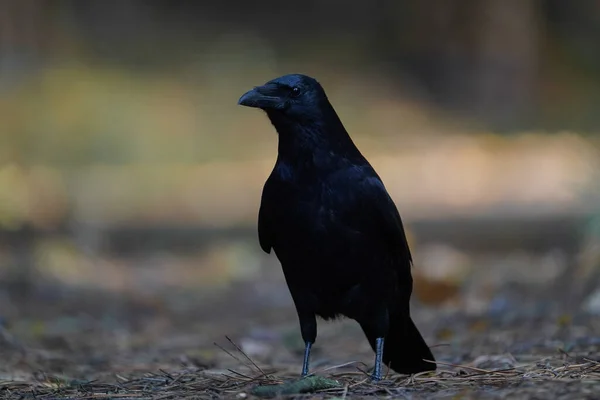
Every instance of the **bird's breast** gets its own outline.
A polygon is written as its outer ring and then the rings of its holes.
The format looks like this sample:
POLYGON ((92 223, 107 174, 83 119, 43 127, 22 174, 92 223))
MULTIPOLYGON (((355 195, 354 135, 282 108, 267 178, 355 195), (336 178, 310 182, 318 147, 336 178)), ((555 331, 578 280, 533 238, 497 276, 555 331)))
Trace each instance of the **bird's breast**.
POLYGON ((360 235, 353 225, 360 210, 356 209, 355 193, 353 184, 344 179, 340 179, 340 169, 326 171, 322 169, 304 168, 281 162, 276 165, 273 174, 273 181, 270 187, 270 205, 269 210, 273 210, 272 219, 278 242, 299 249, 302 244, 310 245, 311 249, 323 247, 326 243, 336 243, 342 241, 349 244, 358 239, 360 235))

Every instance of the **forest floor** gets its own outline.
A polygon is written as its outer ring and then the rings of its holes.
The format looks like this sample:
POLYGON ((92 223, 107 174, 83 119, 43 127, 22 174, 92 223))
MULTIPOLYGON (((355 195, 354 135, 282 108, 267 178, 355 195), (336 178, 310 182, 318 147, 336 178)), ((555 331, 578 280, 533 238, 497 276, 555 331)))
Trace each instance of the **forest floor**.
POLYGON ((319 338, 313 350, 312 368, 315 378, 298 383, 302 347, 295 313, 280 282, 276 286, 284 301, 259 304, 252 300, 258 290, 256 285, 237 284, 217 295, 190 292, 145 294, 133 293, 118 294, 40 285, 28 291, 8 287, 1 290, 5 306, 0 333, 0 398, 21 399, 156 399, 251 398, 288 395, 324 398, 358 398, 370 396, 408 398, 465 398, 572 399, 597 398, 600 388, 600 322, 589 315, 563 315, 522 306, 510 312, 472 314, 448 307, 427 307, 417 303, 413 308, 414 319, 432 348, 438 364, 437 372, 405 376, 389 373, 382 382, 372 383, 367 374, 375 357, 354 321, 319 322, 319 338))

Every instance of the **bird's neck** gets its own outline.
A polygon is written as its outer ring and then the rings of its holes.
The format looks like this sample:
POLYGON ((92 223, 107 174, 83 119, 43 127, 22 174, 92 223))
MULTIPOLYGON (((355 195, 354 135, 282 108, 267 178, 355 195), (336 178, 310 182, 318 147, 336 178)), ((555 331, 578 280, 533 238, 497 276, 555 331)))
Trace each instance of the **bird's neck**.
POLYGON ((273 116, 269 116, 278 133, 278 159, 292 165, 323 168, 325 165, 319 165, 327 161, 326 165, 339 158, 350 159, 362 157, 336 113, 332 109, 325 118, 311 119, 307 118, 300 123, 294 120, 290 120, 273 116))

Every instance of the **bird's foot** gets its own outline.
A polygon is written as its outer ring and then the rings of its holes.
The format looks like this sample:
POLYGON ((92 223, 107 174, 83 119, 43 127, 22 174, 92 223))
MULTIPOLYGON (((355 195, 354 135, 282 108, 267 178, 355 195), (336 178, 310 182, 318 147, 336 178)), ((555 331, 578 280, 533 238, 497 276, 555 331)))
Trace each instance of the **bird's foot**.
POLYGON ((373 382, 377 382, 381 380, 382 378, 380 371, 378 372, 380 373, 373 372, 372 376, 371 374, 371 379, 373 382))

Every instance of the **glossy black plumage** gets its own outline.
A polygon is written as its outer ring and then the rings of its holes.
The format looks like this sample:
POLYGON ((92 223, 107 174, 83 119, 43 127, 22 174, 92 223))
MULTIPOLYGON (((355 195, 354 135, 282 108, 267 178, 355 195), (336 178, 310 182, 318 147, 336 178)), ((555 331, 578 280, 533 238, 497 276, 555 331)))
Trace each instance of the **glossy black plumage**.
MULTIPOLYGON (((303 375, 308 372, 308 358, 317 334, 316 315, 326 319, 344 316, 354 319, 359 323, 373 348, 386 365, 401 373, 413 373, 435 369, 435 364, 424 361, 435 359, 410 317, 409 302, 412 290, 411 256, 400 216, 381 179, 353 143, 319 83, 311 77, 294 74, 277 78, 244 94, 238 104, 264 109, 278 133, 278 156, 274 168, 263 189, 258 221, 260 247, 266 252, 274 251, 281 263, 286 280, 297 310, 302 334, 306 347, 303 375)), ((373 379, 380 379, 381 373, 377 359, 373 379)))

